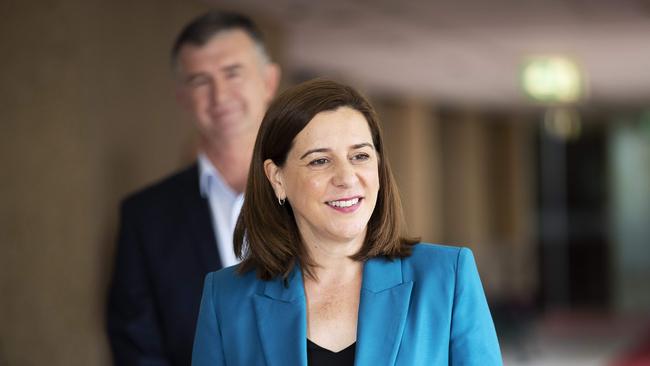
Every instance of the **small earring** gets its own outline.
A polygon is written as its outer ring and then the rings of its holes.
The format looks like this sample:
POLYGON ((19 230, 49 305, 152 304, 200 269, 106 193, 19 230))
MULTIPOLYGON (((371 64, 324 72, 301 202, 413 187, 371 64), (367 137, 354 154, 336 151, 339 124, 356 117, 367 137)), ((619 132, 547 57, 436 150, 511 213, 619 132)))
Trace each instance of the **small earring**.
POLYGON ((283 206, 285 202, 285 201, 284 197, 283 199, 278 198, 278 202, 280 206, 283 206))

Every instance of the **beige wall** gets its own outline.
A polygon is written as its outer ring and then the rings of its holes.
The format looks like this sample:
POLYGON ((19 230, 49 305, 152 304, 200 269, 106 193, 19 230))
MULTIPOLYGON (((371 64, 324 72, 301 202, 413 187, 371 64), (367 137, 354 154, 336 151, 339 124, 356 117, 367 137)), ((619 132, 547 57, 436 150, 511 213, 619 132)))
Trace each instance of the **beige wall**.
POLYGON ((180 166, 191 154, 191 130, 175 106, 167 60, 169 47, 177 31, 185 21, 205 8, 196 1, 99 1, 69 0, 43 2, 3 1, 0 6, 0 74, 0 155, 2 171, 0 209, 0 365, 107 365, 109 360, 102 322, 105 291, 111 263, 118 200, 126 193, 180 166))
POLYGON ((409 235, 421 237, 423 241, 434 242, 441 242, 443 238, 442 188, 440 143, 439 124, 435 117, 433 108, 424 101, 411 98, 394 102, 379 101, 375 102, 384 130, 386 149, 400 192, 407 222, 409 235))
POLYGON ((532 303, 537 283, 537 262, 535 244, 533 166, 534 145, 532 141, 534 125, 524 116, 511 111, 499 114, 465 108, 456 109, 450 112, 442 112, 434 105, 420 100, 397 98, 399 100, 380 99, 376 102, 384 127, 388 152, 401 192, 410 234, 430 242, 467 246, 473 249, 485 288, 492 300, 504 299, 532 303))

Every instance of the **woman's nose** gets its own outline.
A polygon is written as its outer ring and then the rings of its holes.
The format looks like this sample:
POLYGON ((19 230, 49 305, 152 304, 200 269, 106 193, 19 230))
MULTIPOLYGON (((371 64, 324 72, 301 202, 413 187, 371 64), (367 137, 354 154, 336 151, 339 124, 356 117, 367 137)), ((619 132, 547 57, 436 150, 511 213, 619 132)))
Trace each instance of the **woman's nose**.
POLYGON ((346 163, 337 164, 335 174, 332 181, 335 186, 348 187, 352 186, 358 182, 357 176, 353 166, 348 162, 344 162, 346 163))

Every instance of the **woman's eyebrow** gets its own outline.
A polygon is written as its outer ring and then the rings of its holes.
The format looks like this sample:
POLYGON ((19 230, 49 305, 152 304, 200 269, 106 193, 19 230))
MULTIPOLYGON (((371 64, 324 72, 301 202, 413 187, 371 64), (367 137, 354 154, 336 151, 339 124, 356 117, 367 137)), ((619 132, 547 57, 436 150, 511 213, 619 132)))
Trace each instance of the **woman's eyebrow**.
POLYGON ((310 154, 320 152, 328 152, 332 150, 329 148, 317 148, 315 149, 311 149, 304 153, 300 158, 300 160, 301 160, 310 154))
MULTIPOLYGON (((318 148, 314 149, 311 149, 304 153, 300 158, 300 160, 304 159, 307 156, 313 153, 328 152, 332 151, 331 150, 330 148, 318 148)), ((364 147, 368 147, 374 150, 374 145, 370 143, 358 143, 360 144, 355 144, 349 147, 352 149, 357 150, 355 149, 360 149, 364 147)))
POLYGON ((352 149, 359 149, 364 147, 368 147, 374 150, 374 145, 370 143, 359 143, 361 144, 356 144, 351 146, 352 149))

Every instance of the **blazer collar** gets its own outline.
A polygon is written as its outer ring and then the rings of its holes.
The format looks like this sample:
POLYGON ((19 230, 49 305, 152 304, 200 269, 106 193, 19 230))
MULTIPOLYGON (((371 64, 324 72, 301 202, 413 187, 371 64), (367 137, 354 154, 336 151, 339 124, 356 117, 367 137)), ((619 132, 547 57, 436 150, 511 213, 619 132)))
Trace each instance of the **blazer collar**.
POLYGON ((304 301, 305 296, 302 273, 300 266, 296 264, 289 275, 286 280, 282 279, 281 277, 277 277, 272 280, 263 282, 264 289, 262 291, 264 295, 272 299, 287 302, 295 302, 300 300, 304 301))
POLYGON ((384 257, 377 257, 369 259, 364 265, 363 274, 362 288, 375 293, 390 289, 403 283, 402 267, 402 263, 401 259, 390 260, 384 257))
MULTIPOLYGON (((403 281, 402 259, 389 260, 382 258, 372 258, 364 264, 362 285, 357 328, 357 339, 355 365, 371 365, 375 364, 390 365, 395 363, 406 321, 413 283, 403 281)), ((306 303, 301 268, 297 264, 285 282, 280 278, 262 282, 260 292, 253 296, 257 325, 264 354, 269 366, 292 365, 307 365, 306 344, 307 322, 306 303)))
POLYGON ((357 340, 355 360, 355 365, 393 365, 396 360, 406 322, 413 283, 412 281, 404 281, 402 270, 402 259, 389 260, 378 256, 367 261, 364 267, 357 330, 357 340))
POLYGON ((296 265, 286 281, 281 278, 261 282, 262 292, 254 295, 253 299, 259 336, 266 362, 270 366, 298 365, 307 366, 306 339, 307 320, 306 305, 302 275, 300 268, 296 265))

